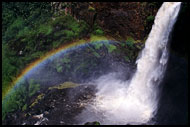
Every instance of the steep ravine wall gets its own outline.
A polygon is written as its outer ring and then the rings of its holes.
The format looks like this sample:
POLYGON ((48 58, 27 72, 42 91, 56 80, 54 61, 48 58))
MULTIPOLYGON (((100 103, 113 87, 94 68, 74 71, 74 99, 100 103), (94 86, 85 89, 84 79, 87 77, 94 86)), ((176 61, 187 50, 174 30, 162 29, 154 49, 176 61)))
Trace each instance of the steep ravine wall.
POLYGON ((144 40, 150 32, 154 19, 154 17, 162 3, 163 2, 149 2, 151 3, 145 2, 117 2, 119 3, 113 2, 81 2, 64 2, 60 4, 60 2, 55 3, 57 8, 52 10, 58 10, 66 12, 66 14, 70 14, 78 20, 83 20, 87 22, 91 27, 95 23, 96 23, 104 30, 106 34, 120 40, 125 40, 129 36, 135 39, 136 40, 144 40))

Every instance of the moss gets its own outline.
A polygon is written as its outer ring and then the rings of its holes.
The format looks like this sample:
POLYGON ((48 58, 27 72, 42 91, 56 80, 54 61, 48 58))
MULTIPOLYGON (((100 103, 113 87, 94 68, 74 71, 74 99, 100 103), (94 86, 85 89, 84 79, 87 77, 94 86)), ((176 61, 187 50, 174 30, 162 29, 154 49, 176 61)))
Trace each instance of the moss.
POLYGON ((72 88, 77 86, 80 85, 72 82, 65 82, 63 83, 62 84, 51 87, 48 88, 49 90, 54 89, 59 89, 72 88))
POLYGON ((42 94, 38 95, 36 99, 34 101, 30 106, 30 108, 36 105, 45 95, 43 92, 42 94))

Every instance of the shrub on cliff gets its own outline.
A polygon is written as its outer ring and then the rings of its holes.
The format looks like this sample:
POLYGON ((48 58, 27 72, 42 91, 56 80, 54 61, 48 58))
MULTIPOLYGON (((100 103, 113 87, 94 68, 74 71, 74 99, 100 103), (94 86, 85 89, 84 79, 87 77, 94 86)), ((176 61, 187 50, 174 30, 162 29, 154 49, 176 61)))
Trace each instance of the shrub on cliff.
POLYGON ((155 17, 151 15, 147 17, 147 22, 153 22, 155 17))

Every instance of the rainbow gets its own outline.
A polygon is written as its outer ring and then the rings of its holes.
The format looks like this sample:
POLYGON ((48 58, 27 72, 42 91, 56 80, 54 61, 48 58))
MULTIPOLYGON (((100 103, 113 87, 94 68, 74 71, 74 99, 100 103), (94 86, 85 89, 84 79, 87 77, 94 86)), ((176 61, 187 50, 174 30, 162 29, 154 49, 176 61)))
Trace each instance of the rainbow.
POLYGON ((94 36, 89 39, 87 40, 74 40, 73 42, 66 44, 63 45, 58 48, 51 51, 45 54, 43 57, 36 60, 28 65, 15 79, 9 86, 3 94, 2 92, 2 101, 4 98, 11 90, 19 81, 21 81, 26 74, 41 63, 52 56, 53 56, 58 53, 62 51, 64 51, 72 48, 77 47, 81 45, 83 45, 87 43, 91 43, 99 41, 105 41, 109 39, 106 37, 96 37, 94 36))

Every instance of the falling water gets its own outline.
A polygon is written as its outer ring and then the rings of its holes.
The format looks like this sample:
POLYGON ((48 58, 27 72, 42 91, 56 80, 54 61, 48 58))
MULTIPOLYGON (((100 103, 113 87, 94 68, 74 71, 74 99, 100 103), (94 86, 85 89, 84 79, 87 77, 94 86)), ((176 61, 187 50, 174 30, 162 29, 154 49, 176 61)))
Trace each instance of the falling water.
POLYGON ((165 2, 161 7, 158 12, 155 18, 154 24, 146 42, 145 47, 140 55, 138 60, 136 61, 137 65, 137 69, 134 75, 130 81, 122 81, 117 78, 115 72, 108 75, 105 75, 94 81, 95 84, 97 84, 97 88, 99 91, 97 92, 95 101, 89 106, 79 116, 80 121, 85 122, 94 121, 96 120, 101 122, 101 124, 154 124, 150 122, 154 116, 157 110, 158 96, 158 91, 159 91, 157 87, 164 76, 164 72, 167 64, 168 57, 168 53, 167 44, 169 39, 169 35, 176 20, 180 8, 181 2, 165 2))

